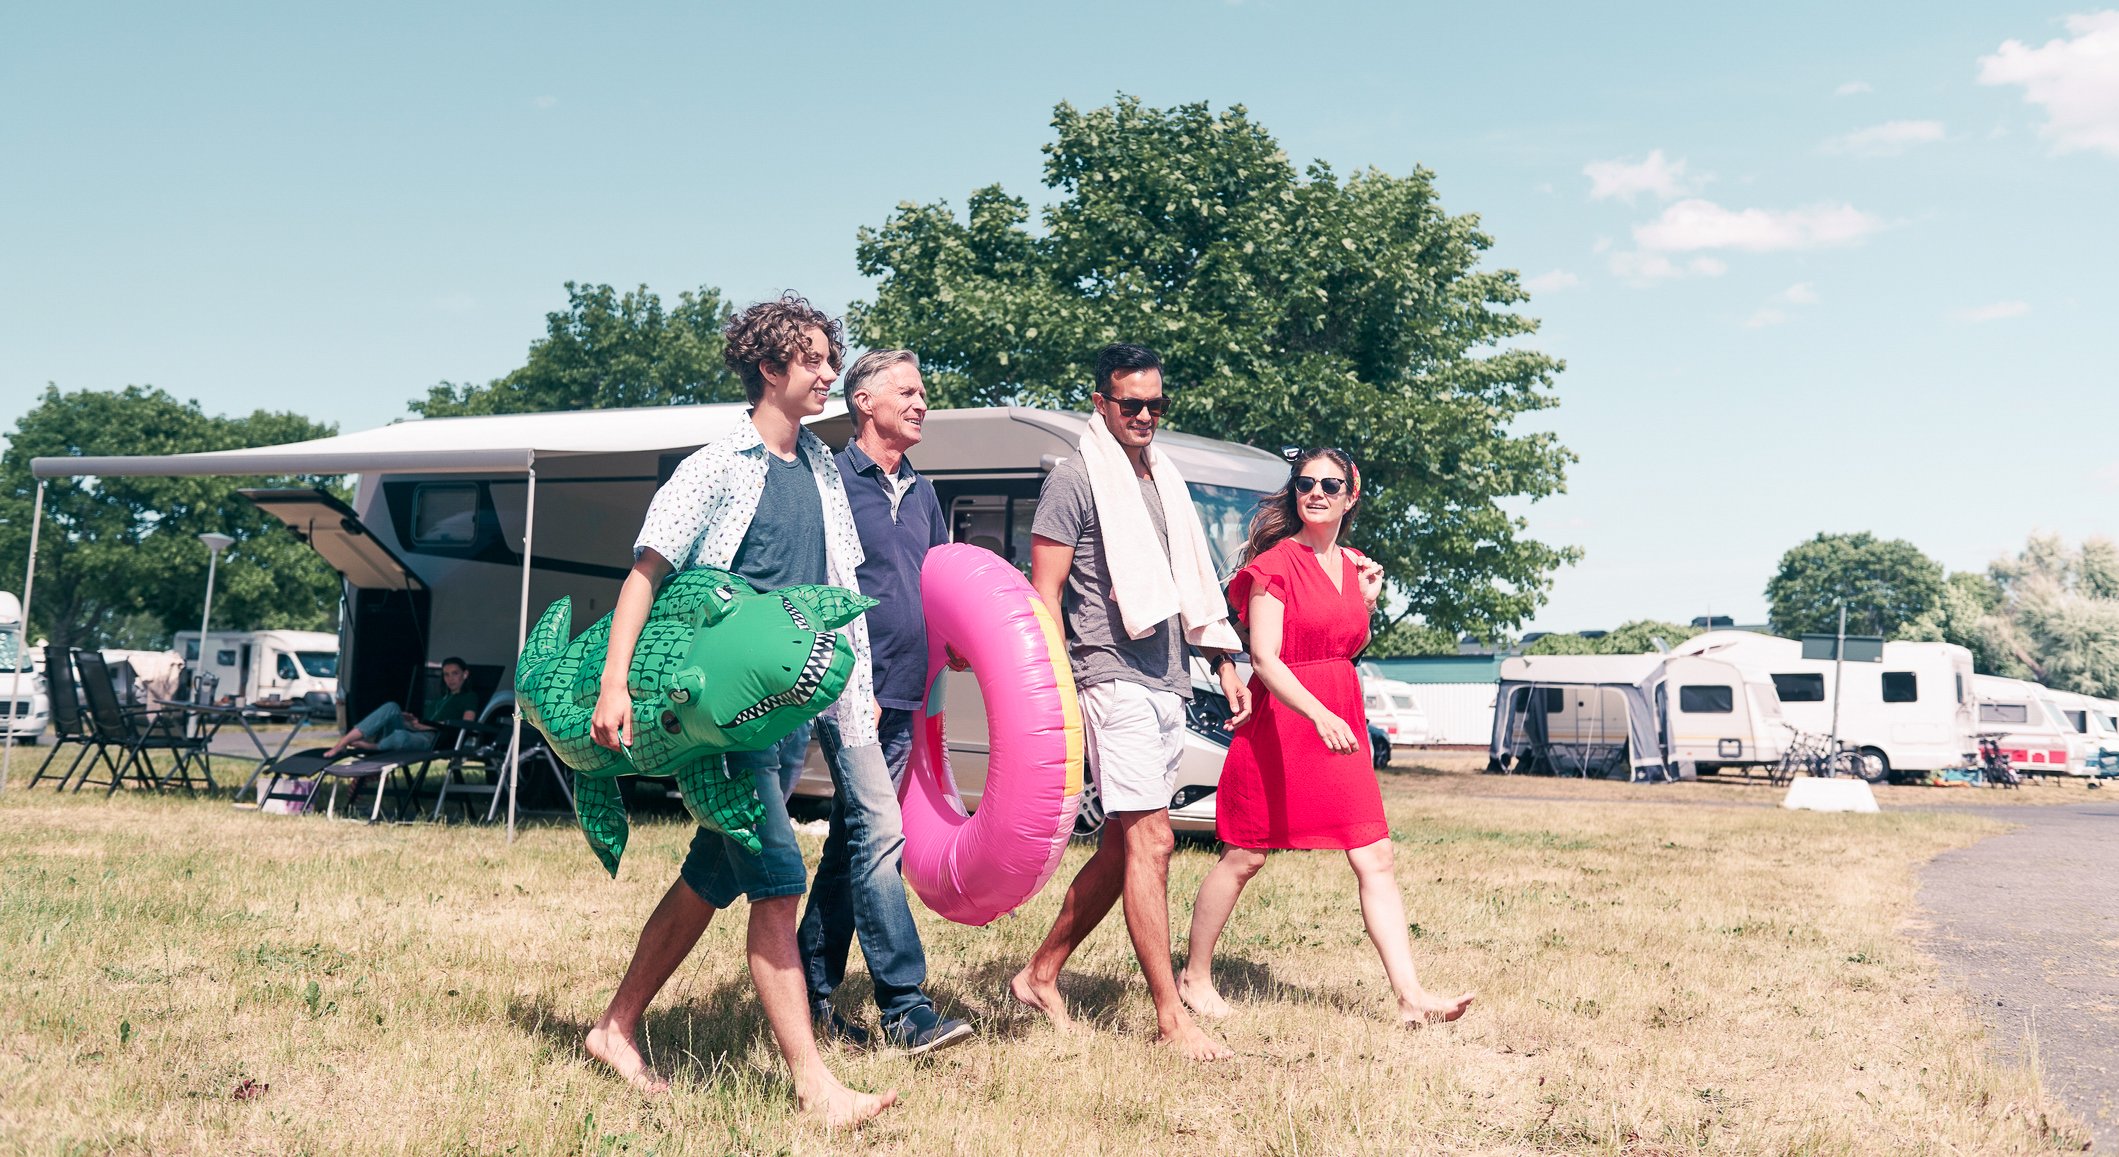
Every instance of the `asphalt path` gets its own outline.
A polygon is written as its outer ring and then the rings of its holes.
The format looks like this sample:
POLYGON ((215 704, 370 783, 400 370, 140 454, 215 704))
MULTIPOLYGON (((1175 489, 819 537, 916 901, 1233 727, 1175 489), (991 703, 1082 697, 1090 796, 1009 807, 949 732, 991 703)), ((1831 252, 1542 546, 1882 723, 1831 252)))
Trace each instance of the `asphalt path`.
POLYGON ((2005 1053, 2040 1066, 2047 1087, 2089 1125, 2098 1151, 2119 1150, 2119 799, 2078 805, 1963 809, 2021 826, 1937 857, 1924 871, 1918 901, 1926 920, 1916 933, 1924 949, 1941 962, 1947 979, 1969 995, 2005 1053))

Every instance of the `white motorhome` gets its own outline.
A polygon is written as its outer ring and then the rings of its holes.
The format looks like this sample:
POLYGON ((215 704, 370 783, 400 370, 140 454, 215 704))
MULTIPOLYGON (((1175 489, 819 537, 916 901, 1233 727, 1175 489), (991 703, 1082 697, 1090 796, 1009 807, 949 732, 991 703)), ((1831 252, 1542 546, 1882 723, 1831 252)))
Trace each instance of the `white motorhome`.
POLYGON ((1501 662, 1491 759, 1496 767, 1610 776, 1625 768, 1637 779, 1687 765, 1702 772, 1778 761, 1786 736, 1772 689, 1762 676, 1726 660, 1712 657, 1649 654, 1612 656, 1515 656, 1501 662))
POLYGON ((1963 647, 1940 642, 1886 642, 1879 662, 1805 659, 1798 641, 1746 631, 1720 630, 1698 635, 1674 649, 1673 654, 1721 658, 1770 677, 1779 701, 1781 715, 1789 726, 1823 737, 1833 728, 1835 670, 1843 672, 1844 687, 1838 697, 1838 735, 1873 760, 1882 776, 1964 766, 1973 759, 1977 748, 1971 653, 1963 647))
MULTIPOLYGON (((384 701, 415 702, 429 664, 453 653, 469 660, 476 685, 509 687, 525 612, 533 617, 561 595, 573 598, 576 631, 610 610, 632 558, 632 542, 654 491, 689 453, 745 420, 745 406, 732 404, 418 420, 291 445, 168 456, 36 459, 38 477, 93 475, 360 475, 352 506, 313 488, 245 491, 249 499, 287 524, 345 577, 339 648, 339 692, 348 717, 357 717, 384 701)), ((1021 408, 931 410, 911 460, 933 481, 956 540, 981 545, 1027 568, 1032 520, 1044 476, 1059 459, 1075 454, 1086 415, 1021 408)), ((1286 481, 1284 460, 1249 447, 1165 431, 1156 441, 1184 470, 1220 570, 1229 574, 1256 500, 1286 481)), ((1213 699, 1199 701, 1173 803, 1173 822, 1191 830, 1209 830, 1226 739, 1212 724, 1213 699)), ((950 759, 968 801, 976 803, 986 768, 985 718, 974 679, 949 680, 950 759)), ((835 447, 852 435, 842 404, 836 400, 809 426, 835 447)), ((512 709, 503 690, 487 712, 512 709)), ((804 790, 829 792, 829 782, 810 779, 804 790)))
POLYGON ((2044 698, 2057 710, 2061 720, 2079 739, 2079 747, 2071 745, 2068 758, 2070 774, 2097 776, 2119 767, 2119 726, 2115 726, 2108 702, 2075 693, 2042 688, 2044 698))
POLYGON ((180 631, 174 636, 173 647, 187 665, 216 677, 216 694, 242 704, 259 701, 296 702, 317 694, 328 700, 336 697, 339 641, 337 635, 312 630, 209 631, 209 652, 201 669, 198 631, 180 631))
POLYGON ((1416 696, 1416 688, 1406 683, 1365 673, 1360 677, 1368 720, 1382 728, 1392 746, 1414 746, 1429 743, 1431 734, 1428 717, 1416 696))
POLYGON ((2028 681, 1978 674, 1973 681, 1981 732, 1998 735, 2004 751, 2018 772, 2082 774, 2092 746, 2087 737, 2073 728, 2045 687, 2028 681))
POLYGON ((49 724, 50 711, 46 685, 38 670, 28 639, 19 598, 10 592, 0 592, 0 728, 18 744, 34 744, 41 738, 49 724))

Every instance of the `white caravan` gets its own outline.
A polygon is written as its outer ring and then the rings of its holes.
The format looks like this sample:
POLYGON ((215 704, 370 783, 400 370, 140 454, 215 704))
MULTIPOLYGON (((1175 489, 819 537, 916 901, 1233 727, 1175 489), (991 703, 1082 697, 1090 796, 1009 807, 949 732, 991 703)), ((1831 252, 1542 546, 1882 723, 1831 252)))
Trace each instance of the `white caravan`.
POLYGON ((49 701, 44 680, 40 675, 28 639, 19 598, 10 592, 0 592, 0 728, 18 744, 35 744, 49 725, 49 701))
POLYGON ((2038 774, 2084 774, 2094 745, 2067 720, 2048 689, 2033 682, 1980 674, 1973 679, 1981 733, 1999 735, 2002 748, 2017 771, 2038 774))
MULTIPOLYGON (((336 697, 340 639, 334 634, 307 630, 209 631, 209 653, 202 670, 217 679, 216 694, 242 704, 260 701, 295 702, 317 695, 327 702, 336 697)), ((187 665, 199 670, 199 632, 183 631, 174 635, 174 649, 187 665)))
MULTIPOLYGON (((1966 765, 1975 758, 1978 728, 1974 719, 1972 658, 1964 647, 1938 642, 1886 642, 1880 662, 1850 661, 1838 665, 1846 680, 1838 705, 1839 738, 1880 763, 1880 774, 1923 772, 1966 765)), ((1789 726, 1819 736, 1829 735, 1833 727, 1835 662, 1828 659, 1804 659, 1799 641, 1751 632, 1726 630, 1700 634, 1674 649, 1673 654, 1722 658, 1769 677, 1775 689, 1782 717, 1789 726)))
POLYGON ((1763 676, 1721 658, 1649 654, 1614 656, 1517 656, 1502 661, 1491 755, 1494 766, 1571 774, 1613 775, 1626 768, 1636 777, 1660 775, 1664 768, 1691 767, 1699 771, 1773 763, 1780 758, 1786 734, 1772 689, 1763 676))
POLYGON ((1375 676, 1363 675, 1361 679, 1367 718, 1385 731, 1392 746, 1410 746, 1429 743, 1430 733, 1429 719, 1415 695, 1417 689, 1407 683, 1375 676))
POLYGON ((2044 688, 2044 696, 2057 710, 2061 718, 2081 740, 2080 751, 2070 750, 2069 769, 2072 774, 2096 776, 2110 770, 2119 770, 2119 727, 2114 724, 2108 702, 2084 695, 2044 688))
MULTIPOLYGON (((632 557, 632 542, 653 493, 687 455, 745 420, 745 406, 725 404, 418 420, 291 445, 170 456, 36 459, 36 475, 360 475, 352 506, 313 489, 246 491, 250 500, 282 520, 344 576, 339 677, 342 709, 353 718, 388 700, 411 703, 419 696, 427 666, 453 653, 471 663, 474 687, 510 688, 524 605, 532 618, 561 595, 572 597, 577 632, 611 609, 632 557)), ((1076 452, 1086 415, 1022 408, 931 410, 911 460, 933 481, 955 539, 992 549, 1027 570, 1032 520, 1044 477, 1053 465, 1076 452)), ((1257 499, 1285 482, 1288 467, 1280 457, 1248 447, 1164 431, 1156 441, 1184 470, 1221 573, 1229 574, 1257 499)), ((1227 737, 1212 725, 1213 696, 1198 702, 1172 804, 1174 824, 1208 832, 1227 737)), ((986 769, 985 719, 974 678, 946 680, 951 763, 968 802, 976 803, 986 769)), ((837 399, 809 426, 835 447, 852 433, 837 399)), ((829 782, 811 777, 802 790, 829 793, 829 782)), ((487 712, 511 709, 504 689, 487 712)), ((525 797, 542 785, 524 776, 525 797)))

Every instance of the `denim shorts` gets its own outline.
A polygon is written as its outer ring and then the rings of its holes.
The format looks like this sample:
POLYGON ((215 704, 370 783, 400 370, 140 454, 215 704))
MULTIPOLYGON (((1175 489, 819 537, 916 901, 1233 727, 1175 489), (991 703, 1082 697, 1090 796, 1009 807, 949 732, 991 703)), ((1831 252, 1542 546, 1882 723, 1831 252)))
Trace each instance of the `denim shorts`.
POLYGON ((762 852, 753 856, 742 844, 720 832, 700 827, 680 870, 680 878, 701 899, 715 908, 729 908, 741 896, 753 902, 783 896, 799 896, 807 889, 806 867, 789 818, 782 784, 780 755, 777 748, 761 752, 734 753, 727 756, 731 772, 753 774, 765 814, 759 829, 762 852))

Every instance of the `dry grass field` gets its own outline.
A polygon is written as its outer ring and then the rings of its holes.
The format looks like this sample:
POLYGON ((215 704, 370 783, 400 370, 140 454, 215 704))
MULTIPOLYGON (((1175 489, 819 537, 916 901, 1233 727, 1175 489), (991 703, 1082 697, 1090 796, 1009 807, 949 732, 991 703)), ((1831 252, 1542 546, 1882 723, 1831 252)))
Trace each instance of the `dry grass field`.
MULTIPOLYGON (((11 793, 0 799, 0 1151, 27 1153, 955 1154, 1194 1153, 1990 1154, 2080 1149, 2087 1134, 2042 1094, 2036 1074, 1999 1065, 1969 1011, 1901 935, 1920 862, 1995 829, 1987 819, 1925 811, 1835 817, 1748 807, 1643 807, 1617 802, 1642 790, 1747 797, 1725 784, 1648 789, 1405 771, 1385 778, 1422 975, 1437 989, 1477 986, 1481 998, 1461 1024, 1411 1033, 1395 1030, 1343 857, 1284 855, 1255 884, 1224 939, 1219 984, 1240 1008, 1223 1027, 1237 1060, 1195 1067, 1148 1043, 1154 1023, 1116 918, 1093 938, 1062 983, 1097 1031, 1065 1038, 1006 1002, 1003 984, 1048 925, 1057 888, 988 930, 955 927, 921 912, 936 996, 980 1027, 978 1040, 925 1062, 835 1050, 829 1060, 849 1084, 900 1090, 903 1106, 860 1135, 831 1135, 796 1118, 742 968, 742 911, 720 918, 650 1016, 651 1051, 678 1083, 663 1099, 640 1096, 586 1059, 578 1039, 609 996, 641 920, 673 874, 689 829, 646 822, 617 882, 606 880, 570 826, 533 827, 511 848, 496 830, 365 825, 234 811, 220 802, 11 793), (1497 784, 1565 800, 1482 798, 1497 784)), ((1212 851, 1181 848, 1171 890, 1180 928, 1212 851)), ((843 1005, 873 1016, 856 981, 843 1005)))

